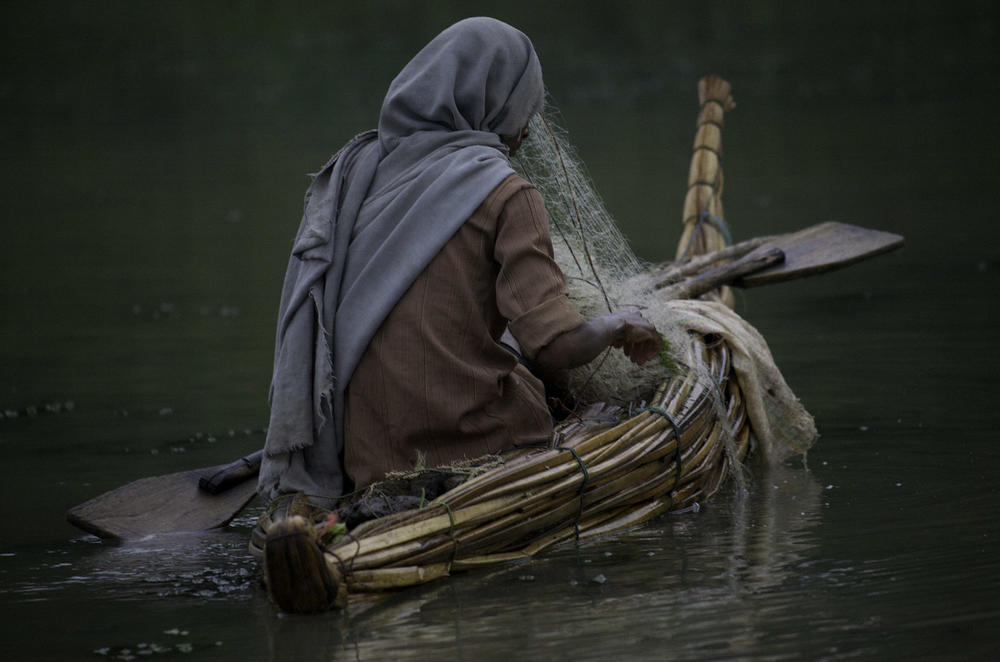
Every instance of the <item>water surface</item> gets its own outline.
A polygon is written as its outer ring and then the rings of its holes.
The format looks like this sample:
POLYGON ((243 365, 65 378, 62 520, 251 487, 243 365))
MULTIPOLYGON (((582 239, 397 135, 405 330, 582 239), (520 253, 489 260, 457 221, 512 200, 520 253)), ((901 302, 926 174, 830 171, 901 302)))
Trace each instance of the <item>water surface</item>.
POLYGON ((453 659, 992 659, 1000 645, 995 409, 1000 271, 995 120, 998 13, 993 3, 841 3, 820 8, 754 1, 737 7, 591 4, 585 9, 523 3, 436 3, 434 10, 387 1, 321 9, 190 3, 110 3, 9 8, 1 43, 8 68, 0 84, 3 236, 0 246, 0 454, 4 479, 0 494, 0 615, 3 659, 169 658, 310 660, 453 659), (103 544, 63 523, 66 508, 134 478, 228 461, 261 446, 277 297, 307 178, 344 140, 373 123, 385 87, 402 64, 439 29, 467 13, 495 14, 522 27, 536 41, 551 93, 604 199, 644 259, 668 258, 677 239, 695 116, 697 77, 715 71, 731 80, 738 105, 725 128, 726 211, 738 240, 834 219, 905 234, 906 249, 835 274, 741 293, 736 309, 763 332, 791 386, 816 418, 822 437, 807 462, 756 474, 750 496, 723 495, 697 513, 672 516, 583 548, 563 547, 533 562, 462 575, 338 613, 308 618, 280 617, 258 586, 245 543, 254 508, 226 531, 151 539, 118 546, 103 544))

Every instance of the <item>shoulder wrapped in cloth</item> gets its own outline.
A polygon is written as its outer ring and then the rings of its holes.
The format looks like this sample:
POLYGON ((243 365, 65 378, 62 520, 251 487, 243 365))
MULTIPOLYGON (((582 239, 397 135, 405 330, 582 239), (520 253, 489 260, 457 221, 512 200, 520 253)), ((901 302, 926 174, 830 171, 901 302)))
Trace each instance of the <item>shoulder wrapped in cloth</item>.
POLYGON ((271 415, 258 489, 266 496, 302 491, 312 496, 332 499, 341 496, 345 484, 342 470, 344 393, 356 364, 376 330, 408 287, 492 190, 512 172, 507 151, 499 136, 515 136, 541 108, 544 92, 540 65, 529 38, 510 26, 490 18, 472 18, 449 27, 423 48, 392 82, 381 109, 378 130, 360 134, 337 153, 316 176, 307 193, 304 214, 290 258, 280 304, 270 401, 271 415))

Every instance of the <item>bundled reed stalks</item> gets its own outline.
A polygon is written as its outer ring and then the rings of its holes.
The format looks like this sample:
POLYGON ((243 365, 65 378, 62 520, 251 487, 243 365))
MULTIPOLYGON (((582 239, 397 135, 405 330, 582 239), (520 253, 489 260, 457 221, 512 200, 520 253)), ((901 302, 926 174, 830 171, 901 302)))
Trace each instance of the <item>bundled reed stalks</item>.
MULTIPOLYGON (((693 371, 662 384, 648 406, 618 423, 567 422, 559 427, 551 447, 518 449, 507 456, 502 465, 474 477, 420 507, 366 522, 321 549, 327 572, 320 578, 311 560, 308 574, 278 568, 268 581, 273 599, 289 611, 302 611, 303 595, 328 595, 331 605, 342 605, 349 595, 389 590, 430 581, 457 570, 528 558, 558 543, 576 538, 585 539, 635 525, 659 514, 688 508, 714 494, 724 482, 732 462, 739 462, 748 454, 751 433, 740 389, 730 376, 731 362, 727 344, 694 336, 695 350, 707 368, 711 384, 693 371), (736 457, 726 458, 726 440, 732 440, 736 457), (716 406, 721 392, 724 412, 716 406), (295 580, 280 573, 296 574, 295 580)), ((321 521, 318 517, 288 525, 320 541, 321 521)), ((281 544, 286 544, 287 530, 281 529, 281 544)), ((315 597, 306 603, 316 606, 315 597)))
MULTIPOLYGON (((723 177, 721 164, 722 152, 722 132, 725 112, 735 109, 730 83, 714 75, 702 78, 698 84, 699 111, 692 158, 689 170, 688 187, 683 210, 683 232, 678 244, 675 260, 680 264, 693 256, 720 250, 732 243, 724 217, 722 201, 723 177)), ((732 306, 732 294, 728 288, 723 288, 716 298, 732 306)))

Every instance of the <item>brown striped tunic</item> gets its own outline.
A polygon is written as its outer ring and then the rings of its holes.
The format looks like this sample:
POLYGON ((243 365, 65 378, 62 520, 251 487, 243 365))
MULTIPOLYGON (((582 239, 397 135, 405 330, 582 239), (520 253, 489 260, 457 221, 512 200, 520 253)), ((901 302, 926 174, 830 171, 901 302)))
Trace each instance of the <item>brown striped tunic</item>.
POLYGON ((528 360, 557 336, 580 325, 584 321, 569 301, 564 278, 553 258, 547 218, 541 196, 535 188, 517 175, 511 175, 496 187, 409 288, 375 334, 356 368, 346 392, 345 441, 345 469, 356 490, 381 479, 387 471, 412 469, 421 451, 428 467, 503 450, 516 444, 546 442, 552 435, 552 421, 544 400, 544 386, 497 343, 507 323, 528 360))

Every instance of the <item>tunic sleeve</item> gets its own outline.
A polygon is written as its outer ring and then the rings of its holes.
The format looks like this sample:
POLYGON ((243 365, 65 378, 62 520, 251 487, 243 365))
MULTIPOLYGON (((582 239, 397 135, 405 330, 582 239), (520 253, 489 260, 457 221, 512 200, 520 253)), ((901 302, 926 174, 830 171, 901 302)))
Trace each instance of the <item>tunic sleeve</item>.
POLYGON ((558 336, 579 326, 584 320, 569 300, 567 287, 562 273, 554 259, 547 217, 541 195, 535 188, 530 186, 519 189, 507 200, 499 216, 494 251, 494 256, 500 266, 496 287, 496 298, 499 311, 509 322, 510 331, 517 340, 525 357, 532 361, 538 351, 558 336))

